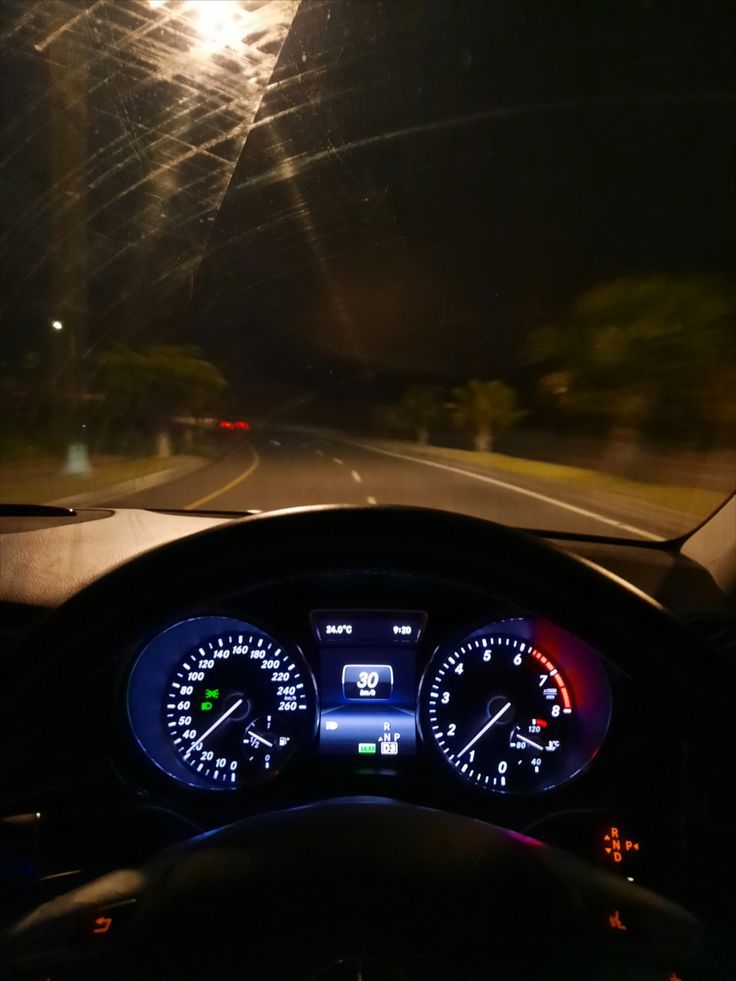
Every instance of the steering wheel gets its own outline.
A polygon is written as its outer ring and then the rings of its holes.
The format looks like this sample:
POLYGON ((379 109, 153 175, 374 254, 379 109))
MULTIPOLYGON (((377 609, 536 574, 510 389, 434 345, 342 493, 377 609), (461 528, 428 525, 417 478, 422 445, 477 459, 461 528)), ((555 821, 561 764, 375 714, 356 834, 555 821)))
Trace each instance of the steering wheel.
MULTIPOLYGON (((718 976, 704 956, 703 929, 697 919, 673 903, 540 842, 475 819, 381 798, 352 797, 251 816, 166 850, 143 868, 117 870, 37 908, 6 931, 1 949, 5 973, 52 964, 76 977, 183 979, 209 977, 312 979, 510 979, 656 979, 718 976), (113 922, 109 946, 90 959, 79 926, 99 919, 113 922)), ((417 575, 459 583, 558 622, 600 649, 616 652, 618 664, 651 693, 654 712, 666 677, 666 718, 677 718, 677 739, 701 740, 706 707, 697 701, 698 673, 708 671, 708 661, 692 657, 692 641, 680 624, 655 603, 608 574, 527 534, 464 516, 415 508, 317 508, 273 513, 234 521, 144 554, 89 586, 48 618, 23 645, 35 653, 31 662, 16 651, 8 668, 39 694, 22 718, 7 718, 7 731, 58 731, 65 716, 53 693, 72 678, 84 690, 100 680, 100 652, 125 631, 132 610, 142 620, 178 603, 227 595, 250 584, 342 573, 417 575)), ((49 740, 50 761, 23 760, 9 779, 28 794, 55 770, 61 782, 80 766, 81 743, 49 740)), ((82 732, 103 732, 111 703, 100 697, 81 701, 82 732)))

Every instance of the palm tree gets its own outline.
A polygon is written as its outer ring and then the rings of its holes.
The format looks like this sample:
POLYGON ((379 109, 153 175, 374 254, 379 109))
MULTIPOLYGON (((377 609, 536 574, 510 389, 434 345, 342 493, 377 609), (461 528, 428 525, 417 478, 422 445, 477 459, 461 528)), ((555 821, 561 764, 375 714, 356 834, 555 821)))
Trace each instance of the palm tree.
POLYGON ((426 384, 411 385, 406 391, 399 402, 399 411, 404 416, 415 435, 416 442, 421 445, 426 445, 429 441, 429 433, 432 423, 438 419, 441 413, 443 392, 438 386, 426 384))
POLYGON ((515 391, 503 381, 497 380, 484 381, 472 380, 466 384, 452 389, 453 401, 446 403, 446 407, 454 424, 459 428, 468 429, 473 433, 475 451, 480 452, 491 452, 495 437, 512 426, 525 413, 518 409, 515 391))

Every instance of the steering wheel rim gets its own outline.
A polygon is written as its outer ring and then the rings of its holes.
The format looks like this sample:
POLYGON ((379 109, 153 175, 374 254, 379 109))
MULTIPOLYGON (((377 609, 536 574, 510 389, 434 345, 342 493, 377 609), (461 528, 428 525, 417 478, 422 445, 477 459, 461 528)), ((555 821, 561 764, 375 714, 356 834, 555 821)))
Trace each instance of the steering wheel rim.
MULTIPOLYGON (((162 596, 174 594, 185 604, 191 593, 192 568, 212 595, 252 582, 310 573, 313 569, 406 572, 461 582, 556 621, 598 649, 617 651, 617 664, 655 691, 666 667, 668 680, 667 709, 681 715, 686 733, 701 733, 705 707, 692 698, 692 673, 705 669, 705 663, 693 663, 691 642, 680 623, 649 598, 583 560, 559 551, 530 535, 466 516, 414 508, 361 508, 337 507, 293 510, 253 516, 222 525, 145 553, 86 588, 52 615, 38 628, 32 642, 40 656, 24 670, 27 682, 48 693, 23 721, 23 725, 58 725, 59 711, 50 692, 72 672, 81 680, 86 678, 102 631, 115 633, 123 629, 127 611, 119 606, 121 597, 143 617, 161 605, 162 596)), ((631 888, 607 875, 605 889, 631 888)), ((515 843, 516 854, 530 855, 532 846, 515 843)), ((590 868, 589 873, 597 882, 604 873, 590 868)), ((27 768, 25 785, 33 781, 33 768, 27 768)), ((500 828, 489 832, 497 845, 500 828)), ((471 821, 444 814, 443 820, 471 821)), ((674 919, 687 915, 677 910, 674 919)))
MULTIPOLYGON (((134 913, 121 946, 103 962, 106 979, 139 977, 142 963, 150 976, 169 981, 201 978, 204 963, 209 977, 226 978, 241 966, 250 981, 362 977, 468 981, 478 978, 492 962, 493 977, 517 981, 528 978, 614 981, 641 976, 642 962, 656 969, 681 963, 699 952, 702 930, 697 920, 675 904, 537 841, 478 820, 385 799, 337 799, 245 819, 167 850, 141 870, 113 873, 37 909, 5 935, 4 954, 14 963, 33 964, 33 954, 55 944, 59 952, 84 919, 91 923, 97 912, 114 918, 131 903, 134 913), (636 933, 633 946, 611 929, 612 917, 636 933)), ((76 968, 81 979, 89 976, 83 963, 76 968)))
MULTIPOLYGON (((337 575, 349 571, 422 575, 466 586, 559 624, 614 661, 625 674, 636 677, 653 698, 652 711, 677 720, 680 734, 697 736, 719 710, 699 699, 701 673, 719 670, 704 650, 693 656, 695 643, 682 624, 646 595, 585 560, 559 550, 529 534, 467 516, 428 509, 401 507, 357 508, 344 506, 296 509, 244 517, 146 552, 99 578, 52 613, 8 655, 8 670, 36 692, 32 704, 7 705, 6 721, 10 731, 55 731, 65 723, 66 707, 58 703, 56 692, 72 685, 79 694, 80 729, 93 732, 109 731, 110 720, 105 700, 115 698, 109 687, 109 661, 101 661, 99 651, 128 633, 133 609, 137 621, 172 621, 185 607, 244 590, 250 584, 329 572, 337 575), (95 684, 101 685, 100 697, 85 699, 95 684), (666 703, 656 704, 658 694, 666 691, 666 703)), ((9 759, 8 785, 17 786, 20 796, 37 791, 41 777, 27 760, 9 759)), ((46 770, 61 772, 75 761, 71 750, 46 770)), ((121 642, 108 655, 123 661, 129 653, 121 642)), ((60 747, 51 739, 47 750, 52 754, 60 747)), ((726 699, 719 685, 715 697, 726 699)))

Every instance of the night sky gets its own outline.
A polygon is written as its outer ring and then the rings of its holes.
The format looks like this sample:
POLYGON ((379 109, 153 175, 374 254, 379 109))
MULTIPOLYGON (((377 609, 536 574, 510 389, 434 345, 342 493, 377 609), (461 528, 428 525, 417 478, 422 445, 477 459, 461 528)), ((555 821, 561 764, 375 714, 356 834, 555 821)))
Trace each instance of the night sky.
MULTIPOLYGON (((118 336, 139 344, 161 339, 198 342, 228 375, 243 406, 272 408, 310 393, 325 402, 386 401, 412 380, 454 383, 470 377, 515 377, 519 351, 530 328, 559 319, 579 291, 614 277, 640 273, 733 275, 736 216, 736 124, 735 99, 736 5, 729 3, 509 3, 317 2, 301 6, 223 200, 208 216, 210 231, 195 261, 185 263, 174 242, 149 237, 117 264, 90 259, 88 338, 97 347, 118 336)), ((22 339, 30 307, 38 320, 47 300, 43 270, 2 314, 22 339)), ((90 241, 101 257, 111 255, 108 210, 97 206, 90 220, 90 241)), ((9 113, 23 89, 43 79, 32 57, 18 58, 9 113)), ((21 152, 2 172, 12 195, 27 187, 29 161, 21 152)), ((207 186, 200 178, 159 219, 173 221, 196 206, 193 188, 207 186)), ((46 226, 20 225, 21 246, 42 249, 46 226)), ((99 114, 100 133, 110 141, 115 114, 130 103, 99 114)), ((134 194, 118 206, 123 216, 138 202, 134 194)), ((38 191, 49 176, 36 158, 38 191)), ((194 97, 190 109, 195 124, 200 110, 194 97)))
POLYGON ((305 4, 292 27, 275 79, 236 170, 195 292, 196 336, 238 362, 243 379, 290 378, 298 389, 312 374, 316 384, 351 382, 358 374, 443 381, 513 372, 519 345, 529 328, 556 317, 580 290, 615 276, 653 272, 729 272, 734 224, 734 17, 723 7, 671 4, 363 4, 305 4))

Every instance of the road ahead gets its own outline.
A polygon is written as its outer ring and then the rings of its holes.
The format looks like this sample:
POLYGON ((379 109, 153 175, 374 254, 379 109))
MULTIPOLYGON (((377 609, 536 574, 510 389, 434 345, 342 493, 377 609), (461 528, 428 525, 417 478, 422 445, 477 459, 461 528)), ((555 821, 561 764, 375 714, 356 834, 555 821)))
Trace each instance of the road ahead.
POLYGON ((263 510, 328 503, 367 504, 409 504, 453 510, 520 527, 638 538, 660 538, 656 526, 635 512, 617 513, 597 507, 595 500, 580 502, 558 497, 549 488, 517 483, 512 476, 501 473, 470 472, 449 462, 420 460, 331 436, 290 431, 273 431, 244 437, 233 434, 233 447, 205 467, 162 485, 104 503, 127 507, 230 511, 263 510))

